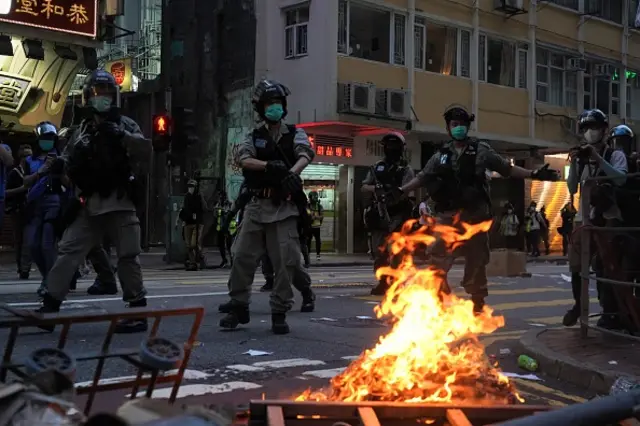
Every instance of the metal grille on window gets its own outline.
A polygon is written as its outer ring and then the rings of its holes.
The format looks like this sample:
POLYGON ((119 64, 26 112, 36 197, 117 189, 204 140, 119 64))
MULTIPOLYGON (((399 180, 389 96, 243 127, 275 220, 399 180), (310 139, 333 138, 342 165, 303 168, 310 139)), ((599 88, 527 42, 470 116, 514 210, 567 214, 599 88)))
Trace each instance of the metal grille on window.
POLYGON ((471 37, 471 33, 466 30, 461 30, 461 47, 460 45, 461 53, 460 76, 465 77, 470 77, 470 55, 471 43, 470 41, 471 37))
POLYGON ((294 27, 292 26, 285 29, 285 58, 291 58, 295 56, 295 45, 294 27))
POLYGON ((308 27, 305 23, 304 25, 300 25, 296 26, 296 55, 307 55, 307 43, 308 27))
POLYGON ((416 22, 414 29, 414 65, 416 68, 423 69, 425 68, 425 34, 426 30, 425 26, 416 22))
POLYGON ((394 42, 393 63, 397 65, 405 65, 405 37, 406 19, 404 15, 394 14, 394 42))
POLYGON ((338 13, 338 43, 337 47, 338 53, 348 54, 347 22, 347 8, 348 6, 346 0, 340 0, 339 4, 338 13))
POLYGON ((527 89, 527 50, 518 50, 518 78, 517 87, 527 89))
POLYGON ((479 81, 486 81, 486 35, 480 35, 479 42, 478 68, 479 81))

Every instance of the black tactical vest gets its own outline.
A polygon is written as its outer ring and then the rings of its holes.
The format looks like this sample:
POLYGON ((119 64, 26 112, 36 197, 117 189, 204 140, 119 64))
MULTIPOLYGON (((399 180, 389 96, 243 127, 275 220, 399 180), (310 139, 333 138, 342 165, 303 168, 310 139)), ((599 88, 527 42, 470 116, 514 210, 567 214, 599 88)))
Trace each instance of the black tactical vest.
MULTIPOLYGON (((265 126, 255 129, 252 134, 253 144, 256 150, 258 160, 265 161, 283 161, 288 167, 292 167, 297 161, 294 150, 294 140, 296 132, 296 128, 292 125, 288 125, 289 133, 283 134, 278 143, 276 143, 265 126)), ((244 182, 251 189, 275 188, 279 187, 281 183, 279 179, 273 176, 269 176, 265 172, 243 169, 244 182)))
POLYGON ((476 165, 478 146, 477 141, 468 144, 458 159, 458 170, 454 170, 453 163, 454 152, 450 146, 445 146, 440 149, 440 158, 430 183, 427 187, 430 196, 435 203, 435 212, 440 212, 473 208, 480 203, 490 203, 490 197, 485 188, 486 178, 484 170, 478 171, 476 165))
POLYGON ((373 165, 373 170, 377 183, 383 185, 389 185, 393 186, 398 187, 402 186, 405 173, 405 167, 395 164, 390 164, 383 160, 382 160, 373 165))

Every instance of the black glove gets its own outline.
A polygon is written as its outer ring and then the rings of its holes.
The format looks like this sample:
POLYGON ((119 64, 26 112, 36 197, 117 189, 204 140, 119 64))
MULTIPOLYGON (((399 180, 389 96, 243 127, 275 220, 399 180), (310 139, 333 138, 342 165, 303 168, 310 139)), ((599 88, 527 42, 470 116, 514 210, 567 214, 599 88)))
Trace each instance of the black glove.
POLYGON ((283 188, 285 192, 290 194, 295 193, 302 191, 303 187, 302 180, 300 176, 290 171, 284 178, 281 183, 283 188))
POLYGON ((124 137, 125 133, 124 128, 119 124, 115 122, 111 121, 104 121, 98 125, 98 132, 108 137, 114 138, 119 140, 124 137))
POLYGON ((265 172, 272 175, 279 177, 283 180, 289 173, 289 169, 283 161, 277 160, 272 161, 268 161, 266 165, 265 172))
POLYGON ((560 180, 560 174, 557 170, 549 169, 549 164, 547 163, 538 169, 532 172, 531 178, 535 180, 546 181, 551 181, 555 182, 560 180))

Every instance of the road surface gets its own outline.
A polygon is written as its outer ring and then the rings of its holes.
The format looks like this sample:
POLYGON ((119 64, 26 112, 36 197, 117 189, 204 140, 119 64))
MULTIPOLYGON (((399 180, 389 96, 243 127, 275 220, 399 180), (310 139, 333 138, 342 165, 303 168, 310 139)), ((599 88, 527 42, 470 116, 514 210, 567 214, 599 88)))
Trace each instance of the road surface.
MULTIPOLYGON (((152 306, 176 307, 197 304, 205 306, 207 310, 180 394, 183 402, 242 403, 251 398, 291 398, 307 388, 321 388, 365 349, 372 346, 388 328, 374 319, 373 308, 380 298, 367 295, 373 280, 370 267, 331 267, 310 269, 318 297, 316 313, 299 313, 299 296, 295 308, 289 317, 292 333, 284 336, 274 336, 270 331, 270 317, 267 295, 257 292, 262 279, 257 273, 252 309, 252 320, 249 325, 232 332, 219 331, 217 305, 227 300, 226 281, 228 270, 212 270, 189 273, 182 271, 149 271, 145 277, 150 294, 149 301, 152 306), (251 351, 260 351, 267 354, 255 356, 250 355, 251 351)), ((506 327, 482 339, 489 354, 495 354, 505 372, 524 374, 516 365, 517 339, 530 328, 560 325, 562 315, 572 302, 570 288, 566 280, 566 266, 542 265, 529 265, 530 278, 491 278, 488 303, 506 319, 506 327)), ((541 376, 539 380, 515 379, 517 387, 528 403, 559 406, 583 401, 594 396, 565 384, 541 376)), ((37 307, 34 293, 38 284, 36 280, 26 282, 7 279, 0 282, 0 301, 19 307, 37 307)), ((98 351, 107 325, 75 325, 69 337, 69 352, 77 354, 98 351)), ((117 297, 88 297, 84 291, 92 280, 82 280, 78 289, 63 306, 65 310, 82 312, 88 310, 121 308, 123 302, 117 297)), ((14 352, 16 357, 25 357, 36 348, 54 346, 59 333, 47 334, 34 329, 22 331, 14 352)), ((175 318, 163 321, 158 335, 180 342, 185 340, 191 323, 188 319, 175 318)), ((118 361, 108 361, 102 377, 115 382, 134 373, 128 365, 118 361)), ((96 408, 103 410, 114 410, 130 391, 114 391, 97 399, 96 408)), ((141 335, 117 336, 112 346, 116 348, 139 348, 141 335)), ((91 380, 94 366, 89 363, 79 365, 76 379, 79 386, 91 380)), ((153 395, 157 398, 168 398, 169 385, 161 385, 153 395)), ((459 282, 462 275, 461 269, 453 269, 451 283, 459 282)))

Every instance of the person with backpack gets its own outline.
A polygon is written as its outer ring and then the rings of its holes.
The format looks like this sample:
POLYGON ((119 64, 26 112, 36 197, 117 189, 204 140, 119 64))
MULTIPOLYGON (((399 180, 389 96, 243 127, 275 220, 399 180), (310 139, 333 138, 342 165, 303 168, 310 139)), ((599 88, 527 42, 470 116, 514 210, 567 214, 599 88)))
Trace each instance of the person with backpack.
MULTIPOLYGON (((618 207, 610 197, 614 189, 622 187, 625 183, 628 170, 628 161, 623 151, 613 149, 608 143, 610 134, 608 116, 598 109, 591 109, 583 112, 578 118, 578 127, 583 143, 569 152, 570 166, 567 184, 571 197, 578 192, 591 191, 592 200, 589 210, 585 213, 581 202, 574 220, 574 231, 572 235, 569 250, 569 263, 574 304, 566 313, 562 321, 565 326, 576 325, 580 316, 582 278, 581 280, 582 258, 581 251, 582 244, 591 244, 591 241, 582 241, 582 234, 579 230, 583 221, 583 215, 589 215, 590 221, 600 226, 608 219, 613 219, 620 215, 618 207), (598 176, 613 178, 598 184, 593 182, 586 184, 586 180, 598 176)), ((598 321, 597 325, 604 328, 613 329, 618 328, 616 315, 617 305, 609 285, 598 283, 599 297, 601 305, 605 313, 598 321)))
MULTIPOLYGON (((445 144, 430 158, 422 171, 417 176, 397 190, 404 195, 424 185, 435 204, 434 209, 437 223, 445 225, 455 225, 454 221, 459 217, 462 222, 478 224, 492 219, 491 202, 487 170, 498 172, 503 176, 512 178, 557 181, 560 177, 558 172, 550 169, 548 164, 532 171, 515 165, 495 152, 488 142, 475 140, 469 136, 470 126, 476 117, 460 105, 452 105, 446 109, 443 116, 451 141, 445 144)), ((450 270, 456 257, 462 255, 466 258, 462 285, 473 301, 474 312, 479 313, 484 310, 485 300, 488 294, 486 267, 490 259, 489 239, 487 232, 480 232, 467 241, 459 248, 452 252, 443 240, 438 241, 434 246, 431 253, 434 264, 446 273, 450 270)), ((448 284, 445 280, 441 290, 445 293, 451 292, 448 284)))

